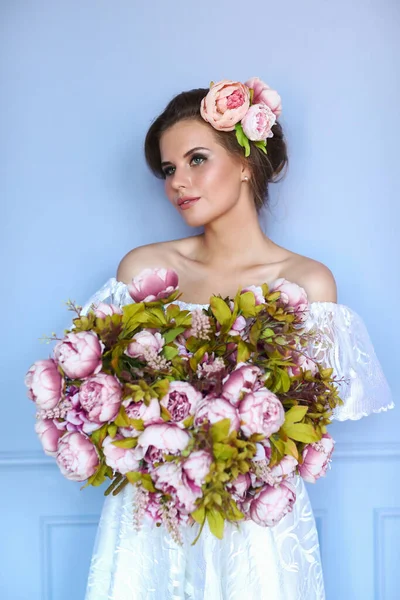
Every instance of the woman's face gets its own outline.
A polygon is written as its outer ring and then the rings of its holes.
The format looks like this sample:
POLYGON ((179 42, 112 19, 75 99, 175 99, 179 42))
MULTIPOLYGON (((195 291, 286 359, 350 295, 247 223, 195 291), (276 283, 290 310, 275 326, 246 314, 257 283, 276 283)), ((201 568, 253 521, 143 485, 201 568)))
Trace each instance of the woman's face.
POLYGON ((194 119, 181 121, 172 126, 162 134, 160 141, 161 164, 165 177, 165 190, 168 198, 191 226, 198 226, 203 225, 224 214, 237 204, 243 189, 243 179, 246 174, 249 178, 249 172, 239 159, 234 159, 216 140, 210 126, 194 119), (178 205, 181 198, 197 198, 197 200, 186 205, 178 205))

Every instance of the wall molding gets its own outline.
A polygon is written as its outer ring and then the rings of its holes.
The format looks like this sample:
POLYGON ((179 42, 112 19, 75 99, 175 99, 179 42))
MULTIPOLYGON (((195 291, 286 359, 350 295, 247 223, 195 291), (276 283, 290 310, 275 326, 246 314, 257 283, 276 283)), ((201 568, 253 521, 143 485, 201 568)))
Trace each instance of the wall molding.
POLYGON ((387 598, 386 591, 385 570, 386 558, 386 544, 384 527, 388 520, 396 519, 400 519, 400 508, 378 508, 374 509, 374 566, 375 588, 375 594, 374 596, 376 600, 384 600, 387 598))
POLYGON ((41 556, 41 574, 42 596, 43 600, 52 600, 52 579, 53 575, 52 571, 53 567, 52 562, 52 532, 55 528, 76 526, 80 527, 84 526, 93 526, 97 527, 99 520, 99 515, 65 515, 53 516, 47 515, 40 518, 40 534, 41 556))
MULTIPOLYGON (((361 442, 347 443, 336 442, 335 446, 335 450, 332 457, 333 461, 340 460, 347 460, 400 459, 400 443, 394 442, 375 442, 365 443, 361 442)), ((54 458, 45 455, 43 451, 27 451, 4 452, 0 451, 0 468, 30 468, 34 467, 43 468, 45 467, 58 468, 54 458)))

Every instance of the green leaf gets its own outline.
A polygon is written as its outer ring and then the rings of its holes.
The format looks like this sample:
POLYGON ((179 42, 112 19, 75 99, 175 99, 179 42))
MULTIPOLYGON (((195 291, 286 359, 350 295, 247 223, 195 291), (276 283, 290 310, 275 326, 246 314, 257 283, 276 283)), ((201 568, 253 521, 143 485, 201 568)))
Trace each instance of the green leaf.
POLYGON ((255 296, 250 290, 241 294, 239 301, 239 307, 242 312, 244 317, 250 317, 256 315, 255 304, 255 296))
POLYGON ((307 443, 311 443, 319 441, 320 437, 316 432, 313 426, 310 424, 296 423, 298 424, 285 425, 281 428, 289 437, 297 441, 307 443))
POLYGON ((129 427, 130 423, 130 420, 127 414, 123 405, 121 405, 117 416, 114 420, 115 425, 119 427, 129 427))
POLYGON ((129 424, 137 430, 139 431, 143 431, 144 429, 144 422, 142 419, 138 419, 130 418, 129 420, 129 424))
POLYGON ((105 481, 105 474, 108 467, 109 466, 104 463, 102 463, 91 477, 87 480, 88 485, 99 486, 105 481))
POLYGON ((217 422, 212 425, 210 430, 212 439, 214 443, 219 442, 227 438, 229 434, 230 424, 230 420, 228 417, 217 422))
POLYGON ((265 154, 267 154, 266 145, 266 141, 264 140, 260 141, 253 142, 255 146, 256 146, 262 150, 265 154))
POLYGON ((211 533, 219 539, 223 539, 224 525, 224 518, 220 512, 214 509, 210 509, 212 510, 207 510, 207 519, 211 533))
POLYGON ((223 299, 216 296, 211 296, 210 306, 213 313, 218 322, 223 326, 227 326, 231 321, 232 315, 231 311, 229 307, 223 299))
POLYGON ((200 524, 204 522, 205 516, 205 510, 204 506, 201 506, 191 513, 192 518, 198 523, 200 524))
POLYGON ((95 444, 97 445, 101 445, 107 435, 108 425, 108 423, 105 423, 102 427, 97 430, 94 431, 90 436, 91 441, 95 444))
POLYGON ((118 427, 114 424, 113 423, 109 425, 107 429, 108 433, 110 436, 110 437, 114 438, 118 430, 118 427))
POLYGON ((162 353, 164 357, 168 360, 171 360, 176 357, 179 353, 179 352, 178 348, 170 346, 164 346, 163 349, 162 353))
POLYGON ((238 452, 237 449, 233 447, 228 444, 218 443, 214 443, 213 448, 213 454, 217 460, 228 460, 232 458, 239 453, 238 452))
POLYGON ((111 443, 116 446, 122 448, 126 449, 130 449, 136 447, 137 443, 137 438, 125 438, 121 440, 116 440, 112 442, 111 443))
POLYGON ((246 362, 250 356, 251 352, 246 342, 241 339, 238 343, 237 354, 237 363, 244 362, 246 362))
POLYGON ((285 426, 299 422, 303 419, 306 414, 308 410, 308 406, 304 406, 296 405, 289 409, 285 414, 285 426))
POLYGON ((139 472, 133 471, 135 472, 129 472, 125 474, 125 476, 130 483, 133 484, 134 484, 141 480, 141 475, 143 475, 139 472))
POLYGON ((174 340, 180 333, 184 332, 186 328, 184 327, 177 327, 172 329, 171 329, 164 332, 163 335, 166 344, 167 344, 174 340))
POLYGON ((150 475, 148 474, 142 473, 141 480, 142 486, 147 490, 150 492, 156 492, 156 488, 154 487, 153 482, 150 475))
POLYGON ((245 157, 248 157, 250 154, 250 145, 249 140, 245 134, 242 127, 241 123, 237 123, 235 126, 236 133, 236 137, 239 144, 241 146, 245 149, 245 157))

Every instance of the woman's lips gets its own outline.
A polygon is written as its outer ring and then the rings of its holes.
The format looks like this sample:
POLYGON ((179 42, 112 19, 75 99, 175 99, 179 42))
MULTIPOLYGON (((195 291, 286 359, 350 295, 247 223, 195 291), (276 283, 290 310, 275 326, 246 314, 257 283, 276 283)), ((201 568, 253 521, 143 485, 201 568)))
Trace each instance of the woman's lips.
POLYGON ((189 208, 200 199, 199 196, 198 198, 194 198, 188 199, 180 204, 179 207, 180 209, 184 210, 189 208))

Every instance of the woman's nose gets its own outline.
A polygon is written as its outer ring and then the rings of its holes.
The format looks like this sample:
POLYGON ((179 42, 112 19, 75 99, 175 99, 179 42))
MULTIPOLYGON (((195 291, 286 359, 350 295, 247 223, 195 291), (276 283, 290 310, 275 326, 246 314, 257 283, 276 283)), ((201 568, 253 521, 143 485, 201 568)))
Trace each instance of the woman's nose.
POLYGON ((190 174, 183 169, 180 169, 176 168, 174 173, 172 177, 172 185, 174 189, 179 190, 179 188, 187 188, 189 187, 191 182, 190 175, 190 174))

